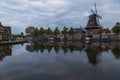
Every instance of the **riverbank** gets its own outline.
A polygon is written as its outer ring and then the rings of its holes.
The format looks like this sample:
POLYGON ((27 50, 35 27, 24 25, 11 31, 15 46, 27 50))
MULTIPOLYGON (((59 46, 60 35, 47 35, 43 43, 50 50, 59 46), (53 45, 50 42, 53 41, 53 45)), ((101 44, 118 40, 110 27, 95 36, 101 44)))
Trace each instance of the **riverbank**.
POLYGON ((0 45, 5 44, 18 44, 28 42, 25 40, 19 40, 15 41, 8 41, 0 42, 0 45))

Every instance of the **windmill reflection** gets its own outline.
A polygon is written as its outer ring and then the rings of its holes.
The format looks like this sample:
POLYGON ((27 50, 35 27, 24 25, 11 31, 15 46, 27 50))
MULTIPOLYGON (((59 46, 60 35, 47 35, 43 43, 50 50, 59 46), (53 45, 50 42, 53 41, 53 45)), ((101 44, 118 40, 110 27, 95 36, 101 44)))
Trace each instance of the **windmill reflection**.
POLYGON ((93 65, 98 65, 96 64, 100 63, 100 57, 102 53, 102 52, 107 51, 107 53, 110 49, 110 44, 108 43, 94 43, 90 44, 86 44, 85 51, 88 57, 89 63, 91 63, 93 65))
POLYGON ((93 43, 87 44, 79 42, 52 42, 54 43, 50 42, 42 43, 38 42, 40 43, 35 43, 27 44, 26 46, 26 50, 33 53, 33 52, 37 52, 37 53, 41 52, 42 53, 46 50, 49 52, 47 53, 51 53, 52 50, 57 53, 59 53, 60 50, 62 50, 64 54, 69 53, 76 53, 73 51, 79 51, 81 53, 83 51, 87 54, 87 58, 88 58, 90 64, 94 65, 98 65, 96 64, 100 63, 100 57, 102 53, 102 52, 107 51, 109 53, 108 51, 111 50, 116 57, 116 58, 120 58, 120 47, 116 46, 111 47, 110 43, 98 43, 100 42, 96 43, 93 43))
POLYGON ((98 64, 100 62, 100 58, 99 60, 100 56, 99 58, 100 55, 102 51, 102 50, 101 46, 97 45, 95 45, 87 44, 85 50, 87 54, 89 60, 89 64, 90 63, 94 65, 98 64))
POLYGON ((12 46, 10 45, 1 45, 0 48, 0 58, 1 62, 6 56, 11 56, 12 54, 12 46))

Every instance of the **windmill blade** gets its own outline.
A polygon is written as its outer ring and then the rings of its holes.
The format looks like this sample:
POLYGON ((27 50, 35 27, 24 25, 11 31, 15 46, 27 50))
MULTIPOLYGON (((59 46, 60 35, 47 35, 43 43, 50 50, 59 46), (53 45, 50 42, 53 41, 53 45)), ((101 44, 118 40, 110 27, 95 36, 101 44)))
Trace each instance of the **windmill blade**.
POLYGON ((98 26, 100 25, 100 22, 98 16, 97 19, 96 17, 98 26))
POLYGON ((92 9, 90 10, 95 14, 96 14, 92 9))
POLYGON ((96 2, 95 5, 95 11, 98 18, 99 16, 100 20, 102 17, 97 14, 96 2))
POLYGON ((97 13, 96 2, 95 4, 95 9, 96 15, 97 13))
POLYGON ((100 26, 100 24, 99 17, 101 20, 102 17, 98 15, 97 16, 96 18, 98 26, 100 26))
POLYGON ((96 13, 97 17, 99 17, 101 19, 103 18, 99 15, 97 14, 96 13))

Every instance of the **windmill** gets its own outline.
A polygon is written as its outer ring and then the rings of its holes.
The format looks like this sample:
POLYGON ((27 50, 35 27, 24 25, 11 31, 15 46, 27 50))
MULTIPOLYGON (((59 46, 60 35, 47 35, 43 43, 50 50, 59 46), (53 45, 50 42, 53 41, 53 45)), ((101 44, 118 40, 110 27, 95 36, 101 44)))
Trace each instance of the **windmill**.
POLYGON ((98 27, 99 26, 100 28, 100 23, 99 19, 103 18, 99 15, 98 14, 96 6, 96 2, 95 4, 95 10, 92 10, 91 8, 91 10, 93 14, 90 15, 89 18, 88 22, 87 27, 98 27))
POLYGON ((100 23, 99 19, 103 18, 99 15, 98 14, 96 6, 96 2, 95 4, 94 8, 95 6, 94 10, 92 9, 91 8, 92 13, 93 14, 89 15, 89 17, 87 25, 85 28, 86 30, 86 36, 90 36, 91 37, 95 34, 97 30, 102 28, 100 24, 100 23))

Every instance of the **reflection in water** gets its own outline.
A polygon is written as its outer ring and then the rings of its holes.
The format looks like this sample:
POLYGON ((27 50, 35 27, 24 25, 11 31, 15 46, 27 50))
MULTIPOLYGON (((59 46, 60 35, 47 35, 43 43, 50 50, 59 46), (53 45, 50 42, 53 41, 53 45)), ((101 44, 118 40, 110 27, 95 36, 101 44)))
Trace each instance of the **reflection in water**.
POLYGON ((59 50, 62 49, 64 53, 67 53, 69 50, 71 53, 75 50, 80 51, 84 50, 82 49, 85 48, 85 44, 81 43, 77 42, 79 43, 74 42, 76 43, 70 42, 58 42, 50 43, 52 42, 49 42, 45 43, 33 43, 26 45, 26 50, 30 52, 39 52, 39 50, 42 54, 44 51, 45 50, 49 51, 47 52, 50 53, 53 48, 54 50, 57 54, 59 50))
POLYGON ((113 48, 112 51, 116 58, 117 59, 119 59, 120 57, 120 47, 117 46, 113 48))
POLYGON ((113 50, 112 51, 116 58, 120 58, 120 49, 118 47, 120 46, 112 45, 109 43, 93 43, 87 44, 79 42, 57 42, 51 43, 53 42, 48 42, 46 43, 33 43, 26 45, 26 50, 30 52, 39 52, 39 50, 42 54, 45 50, 47 50, 49 54, 51 51, 52 50, 53 50, 57 53, 62 49, 64 53, 65 54, 70 51, 70 53, 73 53, 73 51, 78 51, 82 52, 82 51, 86 52, 89 62, 90 63, 94 65, 98 64, 100 61, 100 57, 101 53, 106 51, 108 52, 109 50, 113 50))
POLYGON ((13 46, 9 45, 1 45, 0 48, 0 60, 4 60, 2 59, 7 56, 11 56, 12 54, 12 48, 11 47, 13 46))
POLYGON ((0 80, 120 80, 119 73, 120 75, 120 69, 119 71, 120 65, 120 44, 116 43, 88 43, 88 44, 77 42, 58 42, 54 43, 49 42, 45 43, 27 43, 24 45, 12 45, 12 49, 11 51, 11 46, 1 46, 0 49, 2 55, 4 53, 5 56, 2 57, 2 60, 9 52, 10 56, 12 53, 12 56, 8 57, 0 62, 0 72, 1 70, 0 76, 0 80))
POLYGON ((85 51, 86 51, 89 61, 91 64, 95 65, 100 61, 99 57, 102 51, 102 47, 98 45, 94 45, 88 44, 86 47, 85 51))

